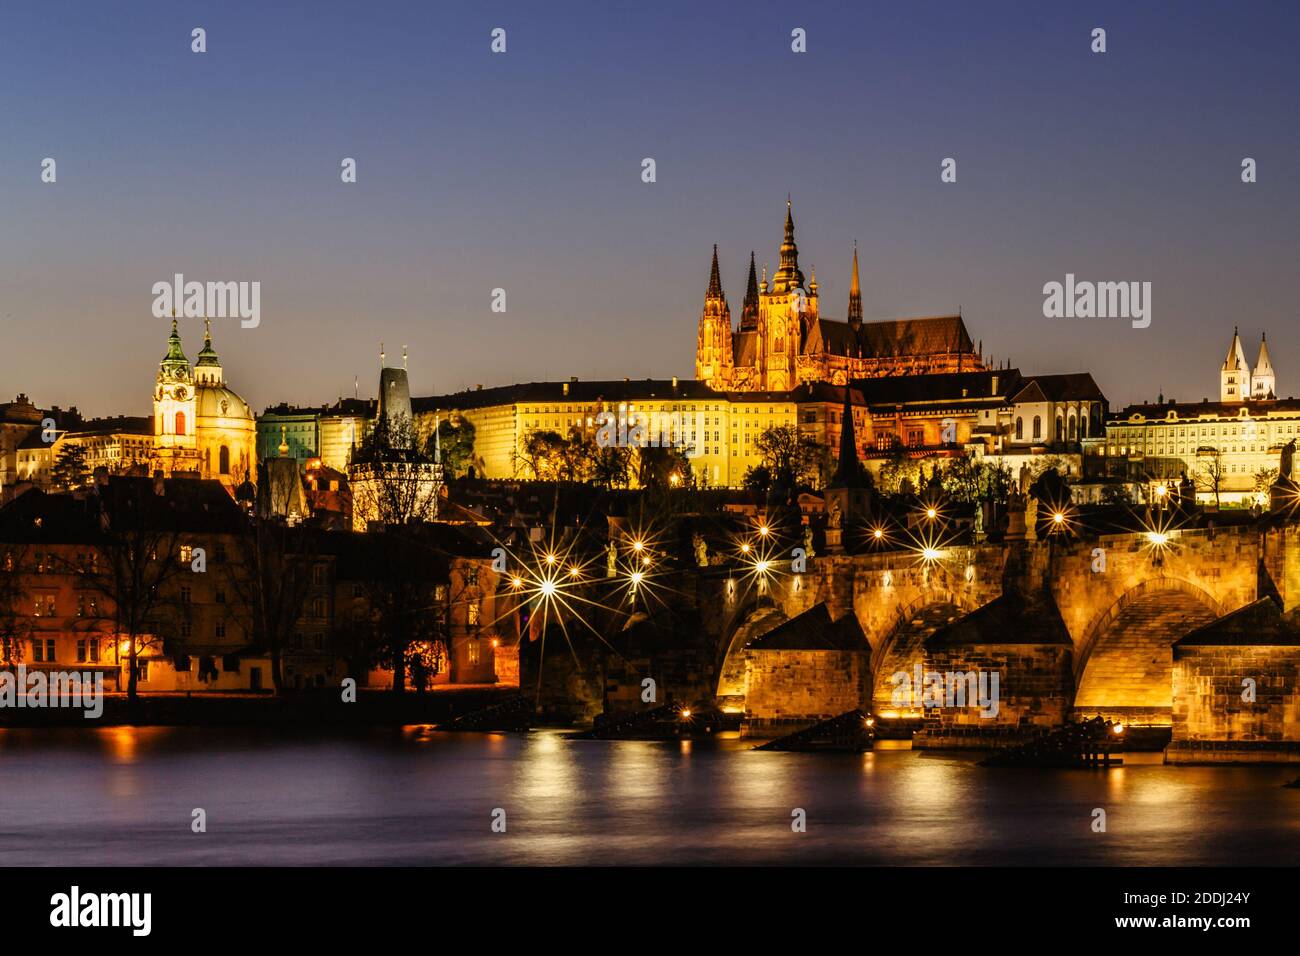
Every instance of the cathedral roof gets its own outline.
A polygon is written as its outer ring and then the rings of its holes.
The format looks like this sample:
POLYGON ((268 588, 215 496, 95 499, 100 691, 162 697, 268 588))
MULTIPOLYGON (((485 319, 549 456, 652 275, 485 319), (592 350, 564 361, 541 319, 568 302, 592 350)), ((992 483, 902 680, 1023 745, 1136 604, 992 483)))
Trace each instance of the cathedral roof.
POLYGON ((819 319, 819 331, 826 350, 829 354, 868 358, 891 358, 939 354, 974 353, 974 346, 960 315, 943 317, 911 318, 864 323, 856 328, 848 322, 826 319, 819 319))
POLYGON ((751 367, 757 365, 758 345, 758 331, 743 331, 733 334, 733 363, 735 367, 751 367))

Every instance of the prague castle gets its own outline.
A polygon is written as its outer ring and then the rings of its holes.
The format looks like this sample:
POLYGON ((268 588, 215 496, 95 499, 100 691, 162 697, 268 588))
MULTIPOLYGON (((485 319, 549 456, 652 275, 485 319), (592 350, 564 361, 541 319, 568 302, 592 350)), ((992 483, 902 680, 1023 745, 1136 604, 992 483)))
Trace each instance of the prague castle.
POLYGON ((852 380, 901 375, 985 371, 980 351, 973 346, 960 315, 864 323, 857 252, 854 248, 850 292, 845 321, 822 318, 815 272, 807 283, 799 266, 791 204, 788 200, 784 237, 780 250, 780 265, 770 281, 757 278, 753 252, 738 329, 733 327, 728 302, 722 288, 716 245, 697 338, 696 378, 718 391, 787 391, 806 383, 828 382, 842 386, 852 380))

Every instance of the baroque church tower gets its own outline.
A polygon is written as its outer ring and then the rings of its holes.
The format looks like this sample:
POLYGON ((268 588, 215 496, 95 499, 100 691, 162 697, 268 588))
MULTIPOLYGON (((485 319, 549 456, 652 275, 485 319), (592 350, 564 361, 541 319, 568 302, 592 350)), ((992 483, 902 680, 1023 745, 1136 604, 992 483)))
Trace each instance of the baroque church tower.
POLYGON ((182 347, 176 319, 173 315, 167 350, 159 366, 153 398, 155 445, 155 466, 169 475, 179 472, 198 471, 199 461, 195 426, 196 418, 196 393, 193 373, 182 347))

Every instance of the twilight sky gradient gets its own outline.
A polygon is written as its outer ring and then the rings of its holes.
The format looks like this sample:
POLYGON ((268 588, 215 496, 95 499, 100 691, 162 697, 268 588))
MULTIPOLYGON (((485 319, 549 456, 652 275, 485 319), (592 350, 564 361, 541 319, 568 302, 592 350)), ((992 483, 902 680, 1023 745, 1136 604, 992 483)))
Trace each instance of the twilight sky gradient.
MULTIPOLYGON (((737 317, 750 248, 775 267, 787 192, 792 192, 802 267, 816 266, 825 316, 844 317, 852 242, 859 239, 867 319, 963 311, 972 336, 1029 372, 1092 371, 1115 407, 1164 393, 1187 401, 1218 394, 1218 367, 1237 322, 1252 360, 1266 328, 1281 395, 1300 394, 1300 343, 1295 286, 1300 249, 1298 5, 1289 3, 799 3, 632 3, 51 2, 0 6, 0 401, 26 390, 38 404, 78 405, 86 414, 146 414, 167 328, 150 314, 152 283, 172 277, 262 282, 262 326, 213 323, 229 382, 258 410, 273 402, 319 403, 375 387, 381 338, 393 363, 407 343, 416 395, 535 379, 689 376, 712 243, 719 243, 724 284, 737 317), (1082 279, 1152 281, 1153 324, 1141 331, 1120 320, 1042 318, 1042 285, 1070 271, 1082 279), (1092 27, 1108 29, 1109 53, 1089 52, 1092 27), (958 183, 940 184, 940 159, 958 159, 958 183), (342 157, 358 159, 359 183, 340 183, 342 157), (508 54, 489 52, 490 29, 508 30, 508 54), (1240 183, 1242 157, 1259 161, 1259 183, 1240 183), (192 27, 208 29, 208 53, 190 53, 192 27), (806 28, 809 53, 790 53, 790 30, 806 28), (39 182, 43 157, 57 159, 58 184, 39 182), (508 313, 489 311, 491 289, 507 289, 508 313), (641 183, 640 161, 657 160, 658 183, 641 183)), ((181 327, 192 360, 202 340, 197 319, 181 327)))

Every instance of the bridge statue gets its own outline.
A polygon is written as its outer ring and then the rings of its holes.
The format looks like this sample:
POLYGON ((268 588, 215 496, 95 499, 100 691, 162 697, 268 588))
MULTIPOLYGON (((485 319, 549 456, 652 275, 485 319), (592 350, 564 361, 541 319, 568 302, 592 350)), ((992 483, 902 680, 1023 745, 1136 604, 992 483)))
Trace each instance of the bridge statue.
POLYGON ((612 578, 616 576, 617 572, 617 548, 615 543, 612 539, 607 546, 606 578, 612 578))
POLYGON ((703 536, 699 532, 695 532, 692 537, 695 560, 698 567, 707 567, 709 563, 708 551, 707 544, 703 536))
POLYGON ((1294 437, 1281 449, 1281 455, 1279 471, 1279 478, 1290 479, 1293 477, 1293 469, 1294 455, 1296 447, 1296 441, 1294 437))

